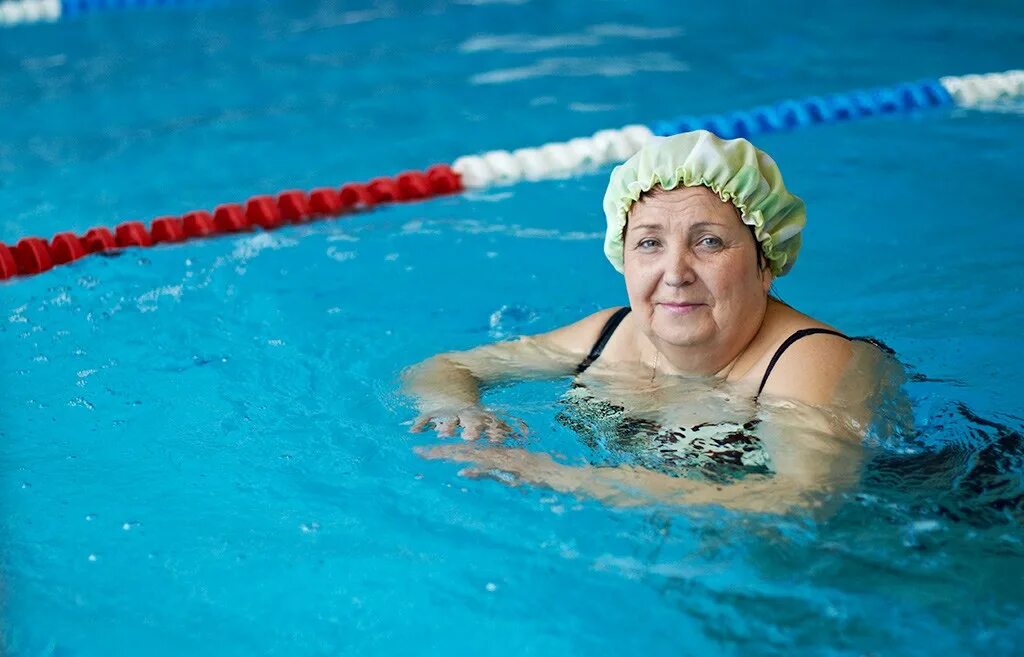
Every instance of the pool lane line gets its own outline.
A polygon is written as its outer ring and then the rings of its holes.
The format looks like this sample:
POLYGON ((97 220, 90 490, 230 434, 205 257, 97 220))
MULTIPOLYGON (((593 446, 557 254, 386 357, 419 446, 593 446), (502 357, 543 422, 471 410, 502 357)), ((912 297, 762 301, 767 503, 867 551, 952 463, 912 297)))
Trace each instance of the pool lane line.
POLYGON ((467 189, 476 189, 498 184, 510 184, 523 180, 539 180, 564 177, 606 164, 627 159, 646 141, 655 136, 666 136, 697 129, 706 129, 723 138, 749 137, 824 124, 845 122, 885 115, 907 114, 944 106, 977 107, 1009 98, 1024 96, 1024 71, 1014 70, 1001 73, 940 78, 828 95, 785 100, 743 111, 695 116, 682 116, 645 125, 632 125, 616 130, 605 130, 588 137, 510 151, 498 150, 459 158, 452 164, 467 189))
POLYGON ((957 106, 964 107, 983 108, 987 105, 1008 99, 1024 96, 1024 70, 1012 70, 1008 71, 978 75, 950 76, 940 78, 940 82, 947 91, 954 99, 957 106))
POLYGON ((724 138, 743 137, 892 114, 904 114, 945 106, 980 107, 1009 98, 1024 96, 1024 70, 999 73, 950 77, 829 95, 787 100, 746 111, 702 116, 685 116, 646 125, 632 125, 616 130, 602 130, 591 136, 510 151, 499 150, 458 158, 452 165, 438 164, 423 172, 409 171, 392 178, 376 178, 367 183, 349 183, 339 188, 319 188, 308 193, 293 189, 273 196, 253 196, 244 204, 224 204, 211 212, 202 210, 154 219, 148 228, 140 221, 125 222, 112 229, 96 227, 79 236, 72 232, 60 232, 49 240, 26 236, 11 247, 0 242, 0 280, 37 274, 92 253, 120 248, 145 247, 262 228, 268 230, 395 202, 408 202, 518 181, 561 178, 627 159, 651 138, 699 128, 708 129, 724 138))
POLYGON ((142 8, 159 8, 189 6, 208 6, 219 0, 0 0, 0 27, 43 22, 54 22, 64 18, 71 18, 86 14, 142 8))
POLYGON ((53 22, 59 20, 64 12, 62 0, 0 0, 0 27, 39 22, 53 22))
POLYGON ((346 183, 339 188, 323 187, 311 191, 289 190, 276 195, 261 195, 250 198, 244 204, 232 203, 217 206, 213 211, 199 210, 186 213, 180 217, 166 216, 153 219, 148 228, 140 221, 123 222, 114 228, 95 227, 80 235, 70 232, 60 232, 48 240, 38 237, 23 238, 10 247, 0 242, 0 279, 38 274, 94 253, 132 247, 146 247, 261 229, 268 230, 371 209, 380 204, 417 201, 464 191, 458 176, 448 165, 439 164, 422 171, 407 171, 394 177, 378 177, 366 183, 346 183))

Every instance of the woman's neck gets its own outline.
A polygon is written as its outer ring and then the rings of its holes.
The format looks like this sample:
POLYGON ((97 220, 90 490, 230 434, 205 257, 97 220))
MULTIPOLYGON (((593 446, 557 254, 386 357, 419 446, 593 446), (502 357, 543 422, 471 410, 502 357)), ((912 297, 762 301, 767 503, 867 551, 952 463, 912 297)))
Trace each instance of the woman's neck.
POLYGON ((739 335, 737 339, 728 344, 713 341, 704 344, 683 346, 671 344, 637 331, 637 346, 640 362, 652 370, 652 374, 685 375, 694 375, 725 379, 730 379, 734 371, 745 372, 753 363, 747 363, 751 347, 757 344, 769 314, 773 311, 774 302, 768 299, 757 321, 747 333, 739 335))

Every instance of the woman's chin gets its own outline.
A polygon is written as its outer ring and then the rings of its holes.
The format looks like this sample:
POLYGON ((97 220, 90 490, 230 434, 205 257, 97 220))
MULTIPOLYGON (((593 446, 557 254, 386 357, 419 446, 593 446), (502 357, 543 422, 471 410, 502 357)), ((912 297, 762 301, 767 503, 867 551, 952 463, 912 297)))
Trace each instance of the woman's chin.
POLYGON ((707 342, 707 340, 692 336, 672 336, 671 338, 662 338, 662 343, 670 346, 684 348, 682 347, 690 348, 699 346, 707 342))
POLYGON ((708 340, 710 333, 702 323, 697 325, 683 327, 679 326, 663 327, 656 327, 654 333, 658 340, 665 344, 681 347, 691 347, 704 343, 708 340))

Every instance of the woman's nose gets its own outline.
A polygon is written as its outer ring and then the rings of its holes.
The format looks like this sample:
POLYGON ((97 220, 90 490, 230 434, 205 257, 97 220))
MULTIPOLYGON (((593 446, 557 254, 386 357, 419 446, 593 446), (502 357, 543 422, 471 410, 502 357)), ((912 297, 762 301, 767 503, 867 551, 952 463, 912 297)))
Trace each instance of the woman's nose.
POLYGON ((696 272, 690 259, 691 254, 685 249, 677 249, 666 253, 667 259, 663 279, 666 284, 673 287, 682 287, 693 283, 696 279, 696 272))

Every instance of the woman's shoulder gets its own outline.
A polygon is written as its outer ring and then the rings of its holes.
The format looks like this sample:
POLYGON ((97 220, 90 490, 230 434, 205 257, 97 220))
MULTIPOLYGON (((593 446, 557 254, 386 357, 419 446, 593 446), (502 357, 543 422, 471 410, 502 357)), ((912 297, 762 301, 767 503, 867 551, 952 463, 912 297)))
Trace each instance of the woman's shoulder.
POLYGON ((816 405, 827 404, 832 401, 838 384, 854 363, 857 350, 848 337, 838 329, 778 302, 765 324, 761 356, 750 374, 761 379, 761 390, 763 394, 790 398, 816 405))
POLYGON ((523 336, 518 339, 487 344, 465 351, 444 353, 439 356, 469 371, 478 381, 489 382, 518 377, 557 376, 573 373, 588 354, 606 322, 619 309, 611 308, 594 313, 577 321, 545 333, 523 336))
POLYGON ((591 314, 572 323, 534 337, 538 340, 565 351, 584 355, 589 352, 591 348, 600 336, 603 329, 616 314, 623 310, 623 307, 619 306, 604 309, 591 314))
POLYGON ((847 335, 840 329, 819 320, 799 311, 794 308, 776 300, 771 300, 762 327, 757 337, 762 350, 771 351, 795 336, 800 336, 799 341, 812 336, 821 336, 822 340, 815 340, 821 342, 838 344, 849 341, 847 335))

